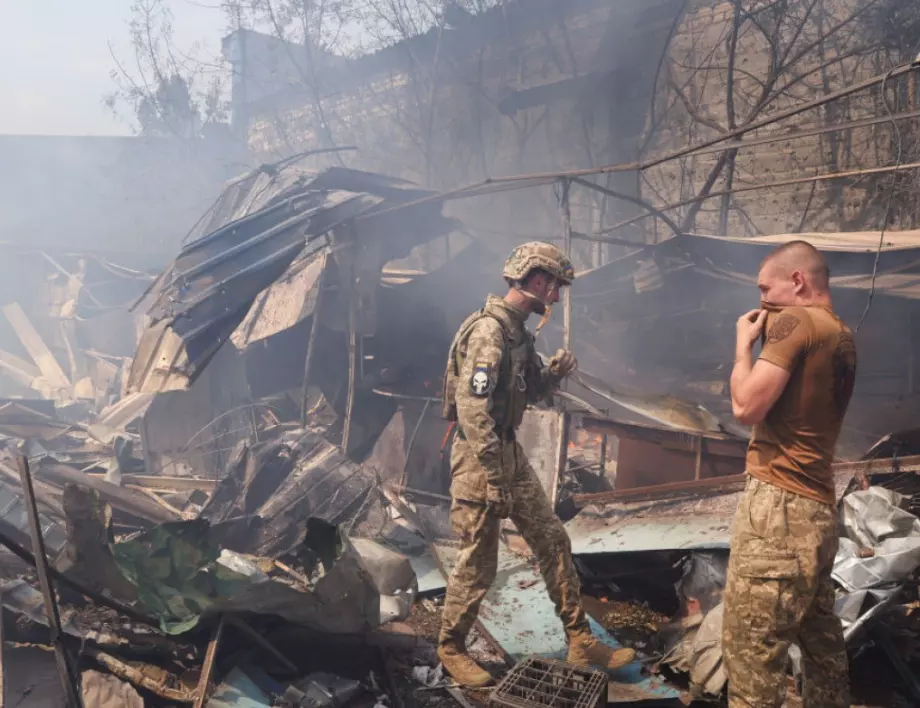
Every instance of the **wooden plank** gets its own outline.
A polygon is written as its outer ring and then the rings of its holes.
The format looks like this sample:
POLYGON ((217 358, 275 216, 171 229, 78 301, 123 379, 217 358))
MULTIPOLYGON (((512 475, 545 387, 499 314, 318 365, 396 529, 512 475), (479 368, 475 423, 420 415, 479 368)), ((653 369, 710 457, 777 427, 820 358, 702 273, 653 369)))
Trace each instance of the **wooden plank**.
MULTIPOLYGON (((202 478, 148 475, 122 474, 122 483, 127 486, 133 486, 156 490, 185 491, 191 491, 198 490, 208 493, 212 492, 218 484, 215 480, 202 478)), ((87 477, 100 480, 104 480, 106 473, 86 473, 87 477)))
POLYGON ((42 374, 55 391, 63 392, 67 397, 72 398, 72 385, 50 350, 40 336, 19 304, 15 302, 4 306, 3 311, 18 337, 42 374))
POLYGON ((210 689, 214 673, 216 658, 224 628, 224 618, 222 614, 219 619, 207 649, 197 690, 194 704, 194 708, 203 708, 206 704, 210 689))
POLYGON ((30 388, 35 379, 41 376, 41 371, 33 364, 3 350, 0 350, 0 369, 2 369, 21 384, 30 388))
POLYGON ((156 524, 182 520, 181 516, 170 511, 138 491, 127 489, 89 476, 80 471, 62 464, 45 462, 40 467, 41 476, 60 485, 74 484, 95 490, 114 507, 140 518, 156 524))

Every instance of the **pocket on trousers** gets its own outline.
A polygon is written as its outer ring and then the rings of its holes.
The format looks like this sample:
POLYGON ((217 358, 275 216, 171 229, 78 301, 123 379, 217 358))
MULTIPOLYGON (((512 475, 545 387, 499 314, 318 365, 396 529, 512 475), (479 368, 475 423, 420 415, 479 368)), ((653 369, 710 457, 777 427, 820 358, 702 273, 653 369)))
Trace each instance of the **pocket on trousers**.
POLYGON ((798 559, 792 554, 748 556, 736 559, 734 564, 736 609, 740 620, 755 634, 781 634, 790 630, 795 626, 798 617, 797 588, 800 571, 798 559))
POLYGON ((736 573, 741 577, 753 579, 782 580, 793 580, 799 576, 800 572, 798 558, 792 554, 776 554, 774 555, 751 555, 736 559, 735 566, 736 573))

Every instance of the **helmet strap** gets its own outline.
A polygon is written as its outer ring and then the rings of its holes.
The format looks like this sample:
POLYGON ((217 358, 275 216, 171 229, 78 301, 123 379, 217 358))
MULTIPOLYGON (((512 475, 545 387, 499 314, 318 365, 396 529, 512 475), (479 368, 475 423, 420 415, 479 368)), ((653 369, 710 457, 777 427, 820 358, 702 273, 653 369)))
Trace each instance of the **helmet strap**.
POLYGON ((546 304, 545 310, 540 321, 537 325, 534 332, 534 337, 538 336, 543 327, 547 324, 551 316, 552 312, 552 306, 546 304))
POLYGON ((513 286, 519 293, 531 301, 539 304, 539 307, 533 309, 539 314, 543 314, 548 305, 543 299, 523 288, 519 281, 513 286))

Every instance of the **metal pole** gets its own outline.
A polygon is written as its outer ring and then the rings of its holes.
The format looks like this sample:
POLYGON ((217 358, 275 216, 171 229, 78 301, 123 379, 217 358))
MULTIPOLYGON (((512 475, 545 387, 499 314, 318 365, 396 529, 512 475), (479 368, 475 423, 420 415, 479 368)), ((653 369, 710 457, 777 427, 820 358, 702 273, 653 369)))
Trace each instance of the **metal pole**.
POLYGON ((63 635, 58 608, 54 594, 54 590, 49 573, 44 543, 41 531, 28 460, 23 456, 18 456, 17 463, 27 510, 35 560, 35 565, 43 597, 45 613, 48 621, 52 644, 54 648, 60 678, 68 706, 72 708, 83 708, 80 692, 77 687, 76 678, 63 642, 63 635))
MULTIPOLYGON (((551 501, 554 508, 558 498, 559 487, 567 465, 568 430, 569 420, 568 414, 563 412, 560 416, 556 453, 556 469, 552 488, 551 501)), ((571 259, 572 232, 571 221, 570 196, 571 181, 567 179, 561 182, 561 197, 560 202, 562 221, 563 251, 571 259)), ((571 288, 567 287, 563 289, 563 348, 571 352, 572 346, 571 336, 572 314, 572 307, 571 288)), ((567 389, 567 384, 563 380, 562 385, 563 390, 567 389)))
POLYGON ((315 351, 315 345, 323 306, 326 281, 326 270, 328 263, 328 250, 323 252, 321 270, 318 277, 316 286, 317 290, 314 303, 311 327, 306 354, 304 369, 302 400, 301 421, 303 426, 307 425, 308 390, 310 382, 315 351))
MULTIPOLYGON (((566 255, 571 258, 572 235, 570 201, 570 195, 571 181, 567 179, 562 181, 561 209, 562 213, 563 243, 563 249, 566 255)), ((563 326, 563 347, 567 350, 571 350, 572 301, 570 288, 563 288, 563 311, 564 315, 563 326)))
POLYGON ((5 708, 6 704, 6 692, 5 688, 6 684, 4 680, 4 659, 3 655, 4 643, 3 620, 3 605, 2 590, 0 590, 0 708, 5 708))
POLYGON ((355 266, 357 255, 357 238, 355 230, 351 228, 353 252, 349 270, 348 279, 349 290, 348 295, 348 385, 345 416, 342 439, 342 448, 346 458, 349 452, 356 383, 357 329, 356 317, 355 266))

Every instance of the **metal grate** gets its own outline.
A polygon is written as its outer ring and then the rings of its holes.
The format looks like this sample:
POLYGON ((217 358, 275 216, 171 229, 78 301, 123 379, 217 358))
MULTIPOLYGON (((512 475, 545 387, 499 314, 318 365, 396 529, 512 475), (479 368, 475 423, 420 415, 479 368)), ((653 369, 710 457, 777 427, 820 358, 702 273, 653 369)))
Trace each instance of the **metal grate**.
POLYGON ((512 708, 533 708, 547 706, 558 708, 598 708, 606 705, 607 676, 604 672, 557 661, 530 657, 519 663, 503 678, 490 697, 489 707, 505 706, 512 708))

